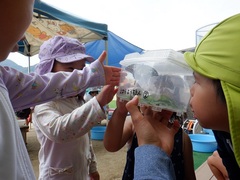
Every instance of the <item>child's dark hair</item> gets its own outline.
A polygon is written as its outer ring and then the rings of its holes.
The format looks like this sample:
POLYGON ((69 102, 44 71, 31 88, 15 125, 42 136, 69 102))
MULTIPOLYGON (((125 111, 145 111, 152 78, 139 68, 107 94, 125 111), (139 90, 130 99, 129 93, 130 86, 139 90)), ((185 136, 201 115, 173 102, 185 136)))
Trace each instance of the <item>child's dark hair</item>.
POLYGON ((90 95, 94 94, 98 94, 100 92, 98 91, 90 91, 89 93, 90 95))
POLYGON ((220 80, 213 80, 213 83, 216 89, 217 94, 220 98, 222 101, 222 102, 226 103, 225 95, 224 94, 221 84, 220 80))
POLYGON ((25 109, 15 112, 16 116, 21 119, 27 119, 29 116, 31 112, 31 108, 26 108, 28 109, 25 109))

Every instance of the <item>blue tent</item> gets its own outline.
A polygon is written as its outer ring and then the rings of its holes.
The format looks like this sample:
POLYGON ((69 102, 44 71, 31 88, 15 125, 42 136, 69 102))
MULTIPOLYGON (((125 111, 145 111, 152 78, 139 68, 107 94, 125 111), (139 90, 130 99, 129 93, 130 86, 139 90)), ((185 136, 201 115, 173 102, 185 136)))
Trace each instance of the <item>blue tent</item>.
POLYGON ((85 44, 87 54, 93 56, 96 60, 102 52, 104 50, 106 50, 108 55, 108 57, 106 61, 106 64, 113 66, 120 67, 120 66, 119 62, 124 59, 125 55, 130 53, 137 52, 141 53, 143 50, 143 49, 132 44, 118 36, 110 31, 108 31, 107 36, 107 41, 105 40, 98 40, 89 42, 85 44))

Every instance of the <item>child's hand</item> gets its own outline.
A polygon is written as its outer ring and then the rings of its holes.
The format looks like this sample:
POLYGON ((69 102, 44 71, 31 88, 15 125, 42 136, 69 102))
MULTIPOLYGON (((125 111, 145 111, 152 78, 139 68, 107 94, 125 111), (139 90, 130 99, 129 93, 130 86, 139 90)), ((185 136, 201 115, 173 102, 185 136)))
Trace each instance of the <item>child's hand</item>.
POLYGON ((168 121, 171 116, 172 113, 168 111, 156 112, 152 111, 150 107, 141 108, 142 112, 142 113, 139 111, 138 106, 138 99, 136 95, 132 100, 128 102, 126 106, 131 115, 135 130, 137 134, 139 146, 148 144, 149 145, 154 145, 159 147, 169 155, 172 153, 174 142, 174 136, 177 132, 179 128, 180 127, 178 122, 176 120, 174 123, 171 127, 168 127, 168 121))
POLYGON ((105 85, 102 89, 100 93, 96 96, 96 98, 101 107, 105 106, 107 104, 112 101, 113 98, 117 91, 118 90, 114 87, 116 86, 109 85, 105 85))
POLYGON ((92 173, 89 174, 90 178, 90 180, 99 180, 100 178, 100 176, 97 170, 96 172, 92 173))
POLYGON ((106 57, 106 51, 102 51, 104 52, 99 56, 98 60, 102 63, 103 67, 104 68, 106 85, 112 85, 117 86, 119 85, 120 77, 121 69, 116 67, 111 66, 107 66, 103 64, 104 61, 106 57))
POLYGON ((127 108, 126 107, 127 101, 121 100, 120 99, 118 96, 117 99, 116 104, 118 112, 123 114, 127 114, 128 112, 127 108))

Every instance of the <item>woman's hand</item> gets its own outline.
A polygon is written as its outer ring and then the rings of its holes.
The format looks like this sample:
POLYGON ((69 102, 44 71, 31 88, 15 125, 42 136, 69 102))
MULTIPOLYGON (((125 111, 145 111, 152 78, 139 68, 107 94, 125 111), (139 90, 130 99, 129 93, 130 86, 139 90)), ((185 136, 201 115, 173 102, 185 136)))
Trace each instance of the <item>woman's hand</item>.
POLYGON ((170 127, 168 122, 171 116, 172 112, 168 111, 157 112, 153 111, 152 111, 150 107, 145 107, 141 108, 142 113, 139 111, 138 106, 138 98, 136 95, 132 100, 127 103, 126 106, 131 115, 135 130, 137 134, 139 146, 144 145, 154 145, 159 147, 163 150, 169 155, 172 153, 174 142, 174 137, 178 130, 180 126, 177 120, 170 127))

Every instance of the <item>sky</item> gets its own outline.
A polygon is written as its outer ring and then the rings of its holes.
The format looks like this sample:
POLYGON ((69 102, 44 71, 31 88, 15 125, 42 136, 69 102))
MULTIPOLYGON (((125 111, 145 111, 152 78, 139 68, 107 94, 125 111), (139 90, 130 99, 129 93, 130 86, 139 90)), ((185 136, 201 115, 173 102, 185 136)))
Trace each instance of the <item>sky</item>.
MULTIPOLYGON (((109 30, 131 43, 146 50, 167 49, 177 50, 194 47, 196 43, 196 31, 202 27, 210 24, 219 22, 235 14, 239 13, 240 5, 240 0, 156 0, 84 0, 43 0, 43 1, 60 9, 66 12, 81 18, 95 22, 107 24, 109 30)), ((8 58, 20 65, 26 67, 28 66, 28 57, 22 55, 18 53, 11 53, 8 58)), ((39 61, 37 54, 29 60, 31 61, 30 65, 34 65, 39 61)))

